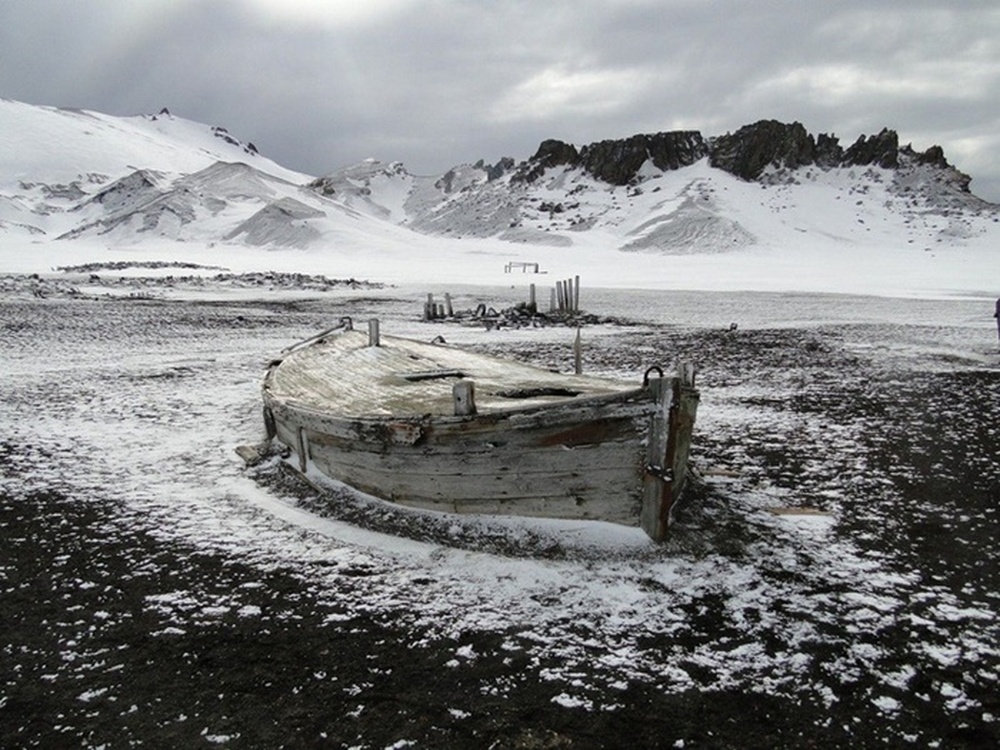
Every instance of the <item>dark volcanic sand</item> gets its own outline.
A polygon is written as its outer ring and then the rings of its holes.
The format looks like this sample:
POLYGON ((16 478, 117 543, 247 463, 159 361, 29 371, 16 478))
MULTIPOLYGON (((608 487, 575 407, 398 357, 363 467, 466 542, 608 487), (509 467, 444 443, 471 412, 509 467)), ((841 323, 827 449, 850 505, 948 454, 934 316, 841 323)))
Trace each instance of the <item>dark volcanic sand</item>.
MULTIPOLYGON (((237 490, 211 485, 218 471, 239 477, 230 450, 164 446, 199 419, 230 421, 248 435, 202 435, 206 446, 255 438, 257 375, 270 352, 344 314, 403 306, 366 299, 358 302, 276 303, 161 303, 145 301, 16 301, 0 303, 4 361, 0 366, 0 648, 0 747, 614 747, 798 747, 891 746, 990 747, 1000 743, 998 509, 1000 505, 1000 372, 994 343, 959 328, 866 323, 725 332, 682 328, 628 329, 593 342, 587 354, 593 369, 638 370, 681 352, 700 364, 703 395, 695 458, 708 480, 693 492, 675 537, 662 549, 644 549, 637 564, 615 560, 614 550, 564 548, 546 531, 518 552, 504 530, 483 533, 483 546, 528 564, 567 566, 599 588, 612 569, 623 587, 674 609, 672 625, 631 632, 566 585, 524 592, 537 603, 501 624, 457 618, 437 626, 419 613, 474 607, 475 592, 448 588, 438 567, 382 584, 393 556, 337 556, 351 545, 250 512, 237 490), (210 528, 218 504, 260 529, 262 549, 283 534, 290 552, 261 552, 210 528), (834 514, 824 531, 788 531, 764 507, 815 506, 834 514), (656 575, 676 563, 692 576, 721 575, 675 592, 656 575), (570 657, 542 643, 553 630, 577 641, 570 657), (742 598, 742 575, 762 598, 748 605, 742 598), (173 450, 177 464, 164 466, 159 457, 173 450), (188 478, 171 496, 173 474, 188 478), (616 665, 618 652, 642 664, 616 665)), ((320 517, 346 517, 362 528, 406 524, 406 517, 375 511, 361 500, 339 511, 273 462, 252 473, 258 489, 320 517)), ((558 345, 484 339, 486 348, 566 368, 570 354, 558 345)), ((440 542, 432 519, 413 534, 440 542)), ((458 534, 456 546, 475 546, 475 536, 458 534)))

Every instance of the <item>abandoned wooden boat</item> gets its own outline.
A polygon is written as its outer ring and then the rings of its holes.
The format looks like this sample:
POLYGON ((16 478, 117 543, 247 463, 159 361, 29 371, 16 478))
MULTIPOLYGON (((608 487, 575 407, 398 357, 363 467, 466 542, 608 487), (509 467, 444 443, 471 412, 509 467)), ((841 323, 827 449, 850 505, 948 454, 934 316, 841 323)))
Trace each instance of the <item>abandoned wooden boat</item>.
POLYGON ((404 506, 456 513, 498 514, 598 520, 640 526, 655 540, 663 540, 688 474, 688 455, 698 398, 692 366, 680 366, 677 376, 665 376, 659 367, 651 367, 640 382, 628 383, 584 375, 566 375, 449 346, 381 335, 375 320, 366 332, 356 331, 345 318, 342 328, 326 331, 285 351, 269 368, 263 384, 264 417, 269 439, 276 439, 294 451, 300 471, 312 468, 359 490, 404 506))

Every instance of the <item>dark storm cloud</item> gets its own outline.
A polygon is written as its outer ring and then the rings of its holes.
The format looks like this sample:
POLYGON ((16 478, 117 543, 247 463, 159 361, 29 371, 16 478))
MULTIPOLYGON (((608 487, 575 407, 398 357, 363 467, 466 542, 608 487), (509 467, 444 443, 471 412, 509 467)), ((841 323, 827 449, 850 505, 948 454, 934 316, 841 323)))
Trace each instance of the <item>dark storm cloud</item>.
POLYGON ((812 132, 833 132, 846 142, 889 126, 920 150, 941 143, 951 161, 973 175, 975 191, 1000 201, 1000 13, 993 2, 865 1, 853 2, 646 0, 550 2, 462 0, 274 3, 263 0, 153 3, 31 1, 0 4, 0 96, 41 104, 82 107, 118 114, 155 111, 166 105, 180 116, 226 127, 284 165, 314 174, 370 156, 404 161, 413 172, 438 173, 459 162, 531 155, 541 140, 554 137, 578 143, 683 127, 718 135, 763 117, 802 122, 812 132))

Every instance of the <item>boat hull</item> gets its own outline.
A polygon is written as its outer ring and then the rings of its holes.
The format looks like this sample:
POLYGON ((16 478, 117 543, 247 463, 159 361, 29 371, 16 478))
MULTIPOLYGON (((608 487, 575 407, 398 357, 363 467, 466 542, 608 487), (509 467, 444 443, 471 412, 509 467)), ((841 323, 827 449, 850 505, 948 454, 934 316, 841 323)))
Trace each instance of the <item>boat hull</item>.
POLYGON ((642 501, 645 453, 642 441, 654 405, 643 390, 630 395, 535 410, 455 418, 383 419, 340 419, 314 411, 272 402, 267 405, 273 417, 277 439, 293 450, 303 471, 310 462, 324 474, 363 491, 406 506, 458 513, 479 513, 601 520, 637 525, 642 501))
MULTIPOLYGON (((550 403, 464 414, 425 414, 345 416, 310 402, 283 394, 276 375, 284 362, 274 362, 264 385, 264 415, 269 435, 292 450, 302 473, 314 470, 366 493, 404 506, 445 512, 583 519, 642 526, 653 539, 664 539, 687 475, 687 457, 697 400, 692 376, 646 378, 641 387, 618 386, 618 390, 579 395, 550 403)), ((288 382, 299 385, 301 373, 293 373, 288 382)), ((439 358, 445 355, 436 349, 431 353, 439 358)))

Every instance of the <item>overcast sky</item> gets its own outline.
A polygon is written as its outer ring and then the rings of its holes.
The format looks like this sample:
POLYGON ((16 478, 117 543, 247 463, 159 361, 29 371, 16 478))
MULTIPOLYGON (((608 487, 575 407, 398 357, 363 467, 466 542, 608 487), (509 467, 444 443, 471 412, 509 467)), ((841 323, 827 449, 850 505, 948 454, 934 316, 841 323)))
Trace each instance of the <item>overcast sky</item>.
POLYGON ((802 122, 811 133, 835 133, 844 145, 887 126, 920 151, 939 143, 950 161, 973 177, 972 192, 1000 203, 1000 2, 968 0, 169 0, 0 0, 0 97, 36 104, 86 108, 119 115, 155 112, 166 106, 176 115, 225 128, 283 165, 315 176, 369 157, 402 162, 416 174, 440 174, 458 163, 532 156, 542 139, 557 138, 580 145, 603 139, 684 128, 716 136, 763 118, 802 122))

